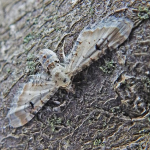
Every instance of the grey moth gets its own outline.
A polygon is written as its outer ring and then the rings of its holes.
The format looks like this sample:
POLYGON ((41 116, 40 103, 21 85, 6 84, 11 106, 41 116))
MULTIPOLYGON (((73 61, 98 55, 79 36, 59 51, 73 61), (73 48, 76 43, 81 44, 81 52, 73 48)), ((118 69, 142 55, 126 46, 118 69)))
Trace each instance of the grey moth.
POLYGON ((72 84, 71 80, 73 76, 74 76, 84 68, 88 66, 94 61, 98 60, 99 57, 104 54, 106 49, 111 49, 111 50, 115 49, 127 39, 133 27, 133 22, 123 17, 121 18, 117 18, 112 16, 105 19, 98 23, 91 26, 86 27, 82 30, 73 47, 70 54, 66 57, 63 51, 64 62, 61 64, 57 56, 53 51, 48 49, 44 49, 40 50, 39 55, 38 53, 39 61, 44 69, 49 70, 50 74, 45 76, 41 75, 33 75, 30 81, 23 86, 20 94, 12 104, 12 107, 8 113, 7 117, 8 117, 10 121, 10 125, 15 128, 19 127, 24 125, 31 120, 34 116, 41 108, 60 87, 64 88, 70 91, 72 90, 72 84), (47 76, 50 78, 47 80, 47 76))

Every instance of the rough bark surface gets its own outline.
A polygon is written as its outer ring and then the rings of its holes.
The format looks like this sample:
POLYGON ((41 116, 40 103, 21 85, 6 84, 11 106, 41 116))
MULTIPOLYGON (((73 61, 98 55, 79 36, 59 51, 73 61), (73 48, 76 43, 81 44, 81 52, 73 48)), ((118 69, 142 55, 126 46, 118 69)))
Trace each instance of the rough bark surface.
POLYGON ((50 149, 69 150, 97 150, 101 149, 110 150, 112 149, 117 150, 123 149, 127 150, 150 149, 150 114, 149 112, 150 106, 150 22, 149 18, 150 12, 150 2, 142 0, 73 0, 20 0, 1 0, 0 3, 0 149, 15 149, 19 150, 26 149, 46 150, 50 149), (36 55, 40 49, 47 48, 59 53, 65 40, 65 52, 69 53, 76 39, 80 32, 86 25, 98 22, 103 18, 109 15, 122 16, 128 17, 134 21, 135 27, 132 31, 127 41, 114 51, 109 51, 100 59, 84 70, 74 78, 73 85, 74 83, 75 94, 68 93, 61 88, 35 116, 29 123, 22 127, 13 130, 9 125, 9 121, 5 118, 8 112, 19 83, 26 82, 29 75, 39 73, 41 69, 41 66, 36 58, 36 55), (57 105, 59 101, 61 105, 57 105))

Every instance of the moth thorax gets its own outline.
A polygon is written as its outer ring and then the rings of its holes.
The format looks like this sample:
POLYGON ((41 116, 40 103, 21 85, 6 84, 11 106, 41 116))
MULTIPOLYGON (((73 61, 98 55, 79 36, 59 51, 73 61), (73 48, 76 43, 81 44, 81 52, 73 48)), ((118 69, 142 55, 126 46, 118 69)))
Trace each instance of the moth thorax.
POLYGON ((56 66, 51 72, 53 81, 54 81, 57 86, 62 87, 66 87, 71 83, 70 76, 69 78, 68 74, 65 73, 65 68, 60 65, 56 66))
POLYGON ((54 68, 55 67, 59 64, 59 60, 56 54, 57 53, 55 53, 52 51, 48 49, 44 49, 40 51, 39 56, 39 60, 42 65, 44 68, 49 70, 54 68))

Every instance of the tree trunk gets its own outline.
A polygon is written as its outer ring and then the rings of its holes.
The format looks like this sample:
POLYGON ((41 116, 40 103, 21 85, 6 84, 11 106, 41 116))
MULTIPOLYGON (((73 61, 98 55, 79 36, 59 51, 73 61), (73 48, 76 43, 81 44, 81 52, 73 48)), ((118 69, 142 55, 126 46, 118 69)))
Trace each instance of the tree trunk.
POLYGON ((150 21, 148 20, 150 12, 150 3, 146 1, 110 0, 25 0, 1 0, 0 3, 0 142, 0 149, 62 149, 66 150, 77 149, 105 149, 109 150, 114 149, 118 150, 123 149, 150 149, 150 116, 149 112, 150 104, 150 50, 149 46, 150 40, 150 21), (73 83, 76 94, 68 93, 61 88, 50 100, 35 116, 31 121, 24 126, 16 129, 16 130, 9 126, 9 122, 6 117, 8 112, 20 91, 18 90, 21 83, 26 83, 30 75, 36 74, 41 72, 42 68, 38 62, 37 55, 40 49, 48 48, 54 51, 61 59, 60 52, 63 46, 67 55, 70 52, 80 32, 85 26, 98 22, 109 15, 113 15, 117 17, 124 16, 129 18, 134 21, 134 27, 127 41, 113 51, 108 50, 104 56, 90 66, 74 77, 73 83))

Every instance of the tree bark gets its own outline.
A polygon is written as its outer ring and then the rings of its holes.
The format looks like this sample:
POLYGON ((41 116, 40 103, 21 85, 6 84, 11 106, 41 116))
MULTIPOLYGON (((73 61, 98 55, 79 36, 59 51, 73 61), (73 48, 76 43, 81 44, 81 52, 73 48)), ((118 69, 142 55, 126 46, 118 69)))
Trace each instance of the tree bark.
POLYGON ((149 149, 150 145, 150 117, 149 113, 150 101, 150 52, 149 43, 150 39, 149 12, 150 3, 146 1, 111 0, 61 0, 57 1, 53 0, 20 0, 1 0, 0 5, 0 142, 0 149, 70 149, 126 149, 149 149), (75 87, 75 94, 68 93, 61 88, 30 122, 26 125, 15 130, 9 127, 9 122, 6 116, 14 100, 15 94, 17 94, 20 83, 25 83, 30 75, 40 73, 41 67, 38 62, 37 55, 40 49, 47 48, 52 50, 58 54, 64 45, 66 55, 70 52, 80 32, 86 26, 98 22, 109 15, 130 17, 134 22, 137 27, 133 29, 127 41, 120 46, 117 50, 109 51, 101 58, 83 71, 74 78, 73 83, 75 87), (59 107, 61 111, 56 113, 52 110, 59 107), (63 104, 58 107, 53 101, 63 104), (131 17, 129 14, 131 11, 131 17))

